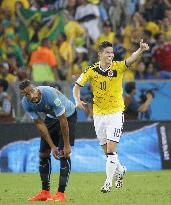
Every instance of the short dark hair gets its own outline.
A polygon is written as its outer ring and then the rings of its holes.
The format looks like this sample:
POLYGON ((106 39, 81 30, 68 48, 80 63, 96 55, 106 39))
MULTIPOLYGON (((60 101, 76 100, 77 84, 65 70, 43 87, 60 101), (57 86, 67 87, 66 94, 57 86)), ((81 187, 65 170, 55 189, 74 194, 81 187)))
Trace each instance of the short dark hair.
POLYGON ((19 89, 22 90, 23 90, 30 85, 31 85, 31 84, 30 80, 26 80, 22 81, 19 85, 19 89))
POLYGON ((113 49, 113 47, 112 43, 111 43, 107 41, 103 41, 103 42, 99 44, 98 50, 101 51, 106 48, 108 47, 112 47, 113 49))
POLYGON ((125 84, 125 92, 128 94, 130 94, 132 91, 133 90, 136 88, 135 82, 129 82, 125 84))

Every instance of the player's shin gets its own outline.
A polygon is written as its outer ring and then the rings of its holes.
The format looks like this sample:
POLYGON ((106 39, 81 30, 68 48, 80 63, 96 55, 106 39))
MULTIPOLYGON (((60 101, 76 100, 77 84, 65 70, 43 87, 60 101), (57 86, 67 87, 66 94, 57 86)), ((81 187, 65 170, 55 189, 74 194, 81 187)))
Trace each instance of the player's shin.
POLYGON ((71 162, 70 158, 60 157, 60 172, 59 181, 59 185, 58 192, 60 192, 64 193, 68 182, 69 176, 71 169, 71 162))
POLYGON ((42 184, 42 190, 46 190, 49 191, 50 189, 50 182, 51 166, 51 160, 50 156, 47 158, 41 158, 39 162, 39 168, 40 176, 42 184))
POLYGON ((117 156, 115 152, 113 153, 109 153, 107 154, 106 169, 106 173, 107 177, 106 181, 107 181, 112 184, 112 180, 114 175, 116 171, 117 165, 117 156))

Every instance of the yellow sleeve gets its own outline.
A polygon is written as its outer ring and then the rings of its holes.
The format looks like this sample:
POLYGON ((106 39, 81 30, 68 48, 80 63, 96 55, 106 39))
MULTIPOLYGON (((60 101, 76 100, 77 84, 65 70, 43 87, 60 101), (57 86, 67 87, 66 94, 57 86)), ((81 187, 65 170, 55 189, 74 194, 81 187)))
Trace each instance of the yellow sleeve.
POLYGON ((126 64, 126 63, 125 59, 124 61, 118 61, 114 62, 114 63, 116 66, 118 71, 122 73, 124 73, 128 68, 126 64), (117 64, 115 64, 115 63, 116 63, 117 64))
POLYGON ((76 83, 81 86, 83 87, 87 82, 91 80, 91 69, 89 68, 87 68, 80 76, 77 80, 76 83))

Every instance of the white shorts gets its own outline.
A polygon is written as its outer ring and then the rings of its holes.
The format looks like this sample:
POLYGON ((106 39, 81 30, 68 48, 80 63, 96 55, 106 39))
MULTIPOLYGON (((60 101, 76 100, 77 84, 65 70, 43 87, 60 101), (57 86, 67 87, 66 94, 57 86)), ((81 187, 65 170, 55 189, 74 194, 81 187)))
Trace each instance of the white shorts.
POLYGON ((118 113, 114 113, 105 115, 95 115, 93 116, 94 120, 94 125, 97 137, 100 142, 100 145, 103 145, 107 143, 107 140, 110 140, 115 142, 119 142, 122 132, 124 119, 124 115, 123 112, 116 112, 118 113))

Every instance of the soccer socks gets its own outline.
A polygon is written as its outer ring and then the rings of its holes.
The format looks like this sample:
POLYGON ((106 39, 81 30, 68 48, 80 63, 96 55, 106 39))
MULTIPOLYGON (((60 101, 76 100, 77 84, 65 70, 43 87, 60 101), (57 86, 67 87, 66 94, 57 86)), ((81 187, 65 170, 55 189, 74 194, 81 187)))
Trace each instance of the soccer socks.
POLYGON ((111 184, 112 184, 112 180, 114 175, 116 171, 117 166, 118 162, 117 164, 118 160, 117 155, 114 151, 114 153, 109 153, 107 154, 106 169, 106 173, 107 177, 106 181, 110 183, 111 184))
POLYGON ((49 191, 50 189, 50 182, 51 166, 51 160, 50 156, 47 158, 41 158, 39 162, 39 168, 40 176, 42 184, 42 190, 46 190, 49 191))
POLYGON ((58 192, 60 192, 64 193, 66 187, 68 182, 69 176, 71 169, 71 162, 70 158, 68 159, 64 157, 60 157, 60 172, 59 181, 59 185, 58 192))

